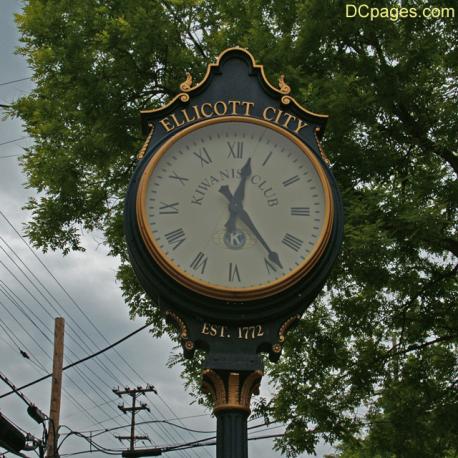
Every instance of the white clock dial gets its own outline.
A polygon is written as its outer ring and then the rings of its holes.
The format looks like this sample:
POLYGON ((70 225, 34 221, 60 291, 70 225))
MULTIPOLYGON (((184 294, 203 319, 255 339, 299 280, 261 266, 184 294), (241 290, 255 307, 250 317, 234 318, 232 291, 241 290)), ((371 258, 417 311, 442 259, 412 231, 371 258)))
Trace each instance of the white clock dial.
POLYGON ((180 281, 209 295, 232 297, 230 293, 274 291, 276 286, 300 277, 320 254, 326 243, 330 225, 330 194, 327 180, 315 156, 290 134, 265 122, 227 118, 184 130, 159 149, 143 176, 143 190, 141 194, 141 216, 147 244, 160 264, 180 281))

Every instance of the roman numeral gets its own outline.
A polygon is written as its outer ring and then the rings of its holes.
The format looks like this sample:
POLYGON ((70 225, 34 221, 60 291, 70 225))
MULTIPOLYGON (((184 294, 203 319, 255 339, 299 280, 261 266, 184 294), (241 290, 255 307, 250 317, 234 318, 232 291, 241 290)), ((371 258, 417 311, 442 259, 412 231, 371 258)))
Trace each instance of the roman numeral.
POLYGON ((207 165, 212 162, 212 160, 208 152, 204 146, 203 148, 201 148, 199 152, 193 152, 194 155, 200 159, 201 163, 201 167, 204 167, 204 165, 207 165))
POLYGON ((185 182, 190 180, 189 179, 185 177, 179 176, 174 170, 170 176, 169 174, 169 178, 175 179, 179 181, 181 185, 185 186, 185 182))
POLYGON ((236 142, 227 142, 227 144, 229 148, 229 153, 227 157, 231 157, 239 159, 243 159, 243 143, 242 141, 238 141, 236 142))
POLYGON ((300 179, 297 175, 294 176, 282 182, 283 186, 286 187, 296 182, 300 179))
POLYGON ((282 242, 284 244, 293 250, 297 252, 301 247, 303 243, 303 241, 296 237, 288 233, 283 237, 282 242))
POLYGON ((294 216, 310 216, 310 208, 308 207, 291 207, 291 215, 294 216))
POLYGON ((270 151, 265 159, 262 164, 262 166, 265 166, 266 164, 270 158, 272 154, 272 151, 270 151))
POLYGON ((177 202, 169 204, 162 202, 160 202, 159 213, 160 214, 178 214, 178 207, 179 203, 177 202))
POLYGON ((173 250, 176 250, 186 239, 185 233, 184 232, 182 228, 180 228, 165 234, 168 243, 172 246, 173 250))
POLYGON ((200 251, 191 263, 190 266, 193 270, 197 270, 200 269, 202 275, 203 274, 204 274, 208 258, 204 253, 201 252, 200 251))
POLYGON ((270 274, 272 272, 276 272, 278 267, 274 264, 273 264, 266 258, 264 259, 266 268, 268 273, 270 274))
POLYGON ((229 281, 232 282, 233 282, 236 278, 239 283, 241 281, 239 272, 237 264, 230 263, 229 266, 229 281))

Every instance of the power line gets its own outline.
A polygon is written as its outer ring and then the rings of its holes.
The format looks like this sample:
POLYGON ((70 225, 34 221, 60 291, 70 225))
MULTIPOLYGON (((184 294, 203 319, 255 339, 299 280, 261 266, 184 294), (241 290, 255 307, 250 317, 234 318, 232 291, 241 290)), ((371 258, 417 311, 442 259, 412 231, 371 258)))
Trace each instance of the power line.
POLYGON ((26 78, 22 78, 5 82, 0 83, 0 86, 3 86, 15 83, 24 81, 29 80, 32 78, 30 77, 24 77, 26 78))
MULTIPOLYGON (((161 422, 170 422, 176 420, 180 420, 178 421, 201 417, 207 417, 211 414, 199 414, 197 415, 193 415, 181 417, 175 417, 162 420, 150 420, 142 422, 138 422, 138 424, 158 423, 161 422)), ((105 428, 88 430, 78 431, 81 433, 86 434, 91 433, 95 437, 104 433, 110 432, 114 430, 120 429, 121 426, 117 427, 111 428, 105 428)), ((130 425, 127 424, 122 427, 126 427, 130 425)), ((122 414, 118 415, 122 417, 122 414)), ((99 422, 100 424, 104 422, 99 422)))
POLYGON ((0 159, 3 159, 15 157, 21 156, 24 154, 14 154, 12 155, 0 156, 0 159))
MULTIPOLYGON (((104 340, 108 342, 106 338, 94 324, 93 322, 84 311, 52 273, 35 252, 30 245, 9 220, 4 213, 0 211, 0 213, 3 217, 32 253, 35 258, 36 258, 49 274, 56 282, 75 306, 83 315, 89 323, 104 340)), ((128 368, 144 381, 141 376, 115 348, 116 355, 125 363, 128 368)), ((106 355, 111 364, 119 370, 130 383, 135 383, 129 376, 106 355)), ((77 323, 77 326, 86 337, 93 343, 96 348, 98 348, 97 344, 92 339, 77 323)), ((173 411, 164 399, 160 395, 160 400, 164 403, 170 412, 176 417, 178 417, 173 411)), ((169 432, 164 428, 162 424, 158 424, 164 434, 173 440, 169 432)), ((165 417, 158 407, 153 402, 153 407, 161 417, 165 417)), ((111 373, 113 378, 118 384, 122 384, 119 379, 111 373)), ((176 432, 177 436, 182 440, 185 440, 180 433, 176 432)), ((151 418, 156 419, 153 415, 151 418)))
POLYGON ((15 390, 17 395, 26 403, 29 409, 28 410, 29 415, 33 417, 38 423, 42 423, 48 416, 42 412, 37 406, 22 393, 19 391, 17 391, 15 385, 6 377, 7 376, 0 371, 0 378, 11 388, 15 390))
MULTIPOLYGON (((105 341, 108 342, 106 338, 94 324, 83 310, 68 292, 65 288, 57 279, 33 250, 30 245, 11 223, 4 213, 0 211, 0 213, 10 226, 32 253, 33 255, 40 263, 61 288, 75 306, 83 315, 90 324, 105 341)), ((144 381, 142 377, 116 349, 115 350, 116 354, 137 377, 144 381)), ((128 374, 127 374, 106 355, 105 355, 113 366, 117 368, 130 383, 135 383, 128 374)), ((160 422, 158 425, 162 432, 173 441, 171 434, 160 422)), ((159 395, 160 400, 175 417, 179 418, 164 399, 159 395)), ((92 339, 76 322, 76 325, 85 336, 98 348, 97 344, 92 339)), ((165 418, 165 416, 153 401, 153 409, 158 412, 159 417, 165 418)), ((62 308, 52 294, 45 288, 45 289, 57 305, 62 308)), ((122 384, 120 380, 110 371, 112 377, 118 384, 122 384)), ((174 432, 181 440, 185 440, 179 431, 174 432)), ((26 266, 27 270, 36 278, 36 276, 26 266)), ((153 419, 158 419, 151 412, 150 414, 153 419)), ((25 265, 22 260, 20 260, 23 265, 25 265)), ((97 364, 102 364, 98 360, 97 364)), ((29 282, 34 283, 28 278, 29 282)), ((179 420, 184 427, 185 425, 179 420)), ((39 291, 43 297, 45 296, 39 291)), ((72 330, 71 326, 68 327, 72 330)), ((39 282, 43 287, 42 283, 39 282)), ((37 289, 35 285, 33 286, 37 289)))
MULTIPOLYGON (((78 329, 96 348, 100 348, 84 330, 72 316, 68 311, 67 313, 54 296, 23 261, 2 237, 1 239, 33 277, 46 292, 57 306, 65 312, 69 316, 71 320, 75 322, 78 329)), ((120 385, 121 381, 101 361, 97 361, 97 364, 111 377, 120 385)), ((30 279, 22 270, 11 258, 7 253, 5 253, 9 258, 21 271, 42 297, 47 301, 47 299, 43 293, 38 289, 30 279)), ((75 334, 83 343, 86 351, 90 350, 89 345, 81 339, 78 333, 74 330, 72 325, 69 325, 69 330, 75 334)), ((10 225, 26 244, 30 250, 31 248, 18 232, 11 223, 7 220, 10 225)), ((28 291, 31 296, 38 302, 47 313, 51 316, 45 309, 41 303, 28 291)), ((92 324, 92 322, 87 315, 86 316, 82 310, 80 310, 85 316, 88 321, 92 324)), ((57 314, 59 313, 55 307, 51 304, 49 304, 57 314)), ((32 250, 32 252, 44 267, 45 266, 32 250)), ((106 355, 104 356, 115 366, 112 360, 106 355)), ((111 389, 111 387, 106 383, 107 387, 111 389)), ((81 349, 83 345, 78 344, 81 349)), ((2 214, 6 220, 7 219, 3 213, 2 214)), ((48 269, 46 270, 52 275, 48 269)), ((104 340, 109 343, 107 339, 104 340)))
MULTIPOLYGON (((43 327, 48 330, 48 334, 52 335, 52 332, 46 324, 12 291, 7 287, 5 283, 0 280, 0 290, 26 317, 52 345, 51 339, 43 331, 38 325, 36 321, 40 322, 43 327), (2 288, 7 288, 23 305, 34 317, 34 321, 24 310, 13 298, 8 296, 2 288)), ((79 368, 75 369, 82 379, 85 380, 91 390, 98 396, 105 400, 108 400, 104 397, 104 392, 83 372, 79 368)), ((30 292, 27 288, 11 271, 0 259, 0 263, 19 283, 42 307, 52 319, 52 317, 42 304, 30 292)), ((24 272, 1 246, 0 247, 9 258, 36 289, 41 293, 36 287, 30 279, 24 272)), ((86 392, 82 391, 83 395, 87 397, 92 403, 97 404, 86 392)), ((106 381, 102 379, 95 372, 88 368, 103 384, 106 381)), ((5 240, 0 235, 0 239, 12 250, 5 240)), ((70 349, 70 353, 76 358, 76 354, 70 349)), ((46 354, 48 353, 40 346, 38 347, 46 354)), ((25 265, 19 257, 17 258, 25 265)))
POLYGON ((8 325, 7 325, 0 316, 0 326, 8 337, 12 343, 17 349, 22 356, 23 349, 27 350, 23 353, 26 353, 32 363, 41 369, 46 371, 44 366, 36 357, 37 361, 35 361, 31 358, 35 358, 31 352, 23 342, 15 336, 13 332, 9 329, 8 325), (19 341, 20 345, 17 343, 19 341))
MULTIPOLYGON (((80 431, 77 433, 84 435, 90 433, 92 439, 106 433, 131 426, 128 424, 122 426, 110 428, 103 430, 80 431)), ((249 427, 248 430, 251 430, 271 425, 271 424, 278 423, 278 421, 274 421, 270 423, 263 423, 249 427)), ((211 431, 193 430, 195 429, 185 428, 186 430, 198 433, 207 434, 214 434, 217 432, 213 430, 211 431)), ((154 422, 161 422, 171 426, 179 428, 184 428, 181 426, 173 423, 167 420, 157 420, 154 422)), ((76 432, 72 430, 66 424, 61 426, 66 428, 71 432, 59 435, 66 436, 75 434, 76 432)), ((256 432, 261 432, 269 430, 277 429, 283 427, 283 425, 279 425, 272 428, 267 427, 256 432)), ((204 441, 213 439, 217 436, 212 436, 212 437, 204 439, 204 441)), ((147 422, 138 422, 137 425, 149 423, 152 421, 147 422)))
MULTIPOLYGON (((165 453, 173 451, 181 451, 194 448, 211 446, 216 445, 216 436, 212 436, 207 438, 190 442, 180 444, 164 446, 155 448, 156 451, 160 451, 161 453, 165 453)), ((118 454, 122 451, 118 449, 109 449, 102 446, 89 437, 76 431, 72 431, 73 434, 84 439, 92 446, 94 446, 97 450, 107 454, 118 454)), ((248 437, 247 440, 249 441, 273 438, 284 437, 284 432, 279 434, 272 434, 252 437, 248 437)), ((59 456, 70 456, 83 453, 83 452, 75 452, 67 454, 62 454, 59 456)), ((149 449, 137 449, 139 452, 143 450, 146 451, 149 449)), ((84 452, 86 453, 92 451, 92 449, 84 452)))
MULTIPOLYGON (((5 305, 1 300, 0 302, 0 306, 4 308, 4 309, 13 319, 18 325, 29 337, 40 350, 46 355, 48 354, 47 352, 40 344, 25 328, 20 322, 5 305)), ((27 349, 29 357, 31 355, 30 350, 28 350, 27 349)))
MULTIPOLYGON (((41 350, 47 356, 49 356, 47 351, 38 343, 18 321, 4 305, 0 300, 0 305, 6 309, 8 313, 10 314, 41 350)), ((73 385, 86 397, 93 403, 95 404, 95 401, 90 397, 88 393, 83 390, 79 385, 70 380, 73 385)), ((70 398, 74 404, 87 414, 86 410, 69 392, 68 394, 64 388, 64 391, 70 398)), ((14 305, 18 306, 21 311, 31 320, 32 324, 36 325, 36 323, 21 309, 17 303, 12 297, 6 296, 14 305)), ((20 300, 0 279, 0 291, 5 295, 6 295, 5 291, 2 289, 1 285, 6 288, 20 300)), ((86 378, 87 382, 90 388, 94 390, 91 385, 93 383, 87 376, 86 378)), ((39 320, 44 326, 50 332, 46 325, 34 314, 37 320, 39 320)), ((43 333, 46 339, 52 344, 52 342, 47 335, 43 333)), ((96 421, 95 417, 91 415, 86 415, 91 419, 96 421)), ((28 350, 29 353, 27 355, 30 357, 36 357, 28 350)), ((30 311, 30 310, 25 303, 21 301, 24 306, 30 311)), ((41 365, 40 368, 47 372, 43 365, 41 365)), ((81 372, 78 367, 77 371, 81 376, 81 372)))
MULTIPOLYGON (((46 373, 48 372, 45 367, 36 356, 33 355, 33 354, 21 340, 16 336, 15 339, 11 336, 12 331, 10 331, 6 323, 0 318, 0 326, 8 337, 9 337, 14 346, 18 349, 21 354, 26 352, 21 351, 21 347, 27 351, 28 361, 35 366, 34 367, 39 369, 46 373), (35 362, 32 358, 36 358, 35 362)), ((80 402, 64 387, 63 389, 65 394, 77 408, 87 416, 93 421, 98 421, 92 415, 88 413, 86 408, 82 406, 80 402)), ((80 386, 75 383, 70 379, 71 383, 84 394, 86 394, 81 388, 80 386)), ((24 330, 28 335, 28 333, 24 328, 24 330)), ((47 354, 48 358, 50 356, 47 354)))
POLYGON ((4 141, 6 142, 1 142, 0 145, 1 146, 12 143, 22 140, 30 138, 27 136, 23 136, 12 140, 4 141))
MULTIPOLYGON (((109 346, 99 351, 80 360, 70 364, 64 367, 63 371, 95 357, 104 352, 116 346, 144 329, 150 325, 147 324, 136 330, 119 340, 115 342, 109 346)), ((19 390, 22 390, 38 383, 50 377, 52 377, 52 373, 47 375, 36 380, 4 394, 0 395, 0 399, 8 396, 14 393, 19 390)))
MULTIPOLYGON (((38 321, 52 336, 52 334, 47 326, 30 307, 28 307, 25 303, 21 301, 23 305, 27 308, 28 312, 33 315, 34 320, 29 316, 14 298, 15 295, 17 299, 19 299, 11 289, 0 279, 0 292, 16 306, 32 324, 48 342, 52 345, 53 343, 48 334, 46 334, 38 324, 38 321)), ((11 273, 4 263, 0 259, 0 264, 8 270, 11 273)), ((45 354, 49 354, 47 351, 43 350, 45 354)), ((0 245, 0 249, 4 249, 1 247, 0 245)))
MULTIPOLYGON (((103 400, 109 399, 105 395, 105 394, 98 385, 93 382, 84 372, 77 368, 76 371, 94 393, 97 396, 103 400)), ((57 305, 59 305, 58 301, 55 298, 15 252, 8 243, 0 235, 0 240, 9 248, 22 264, 31 274, 48 294, 53 298, 57 305)), ((43 305, 18 278, 11 271, 0 259, 0 262, 5 268, 31 296, 52 319, 52 316, 43 305)), ((47 299, 40 290, 23 270, 2 247, 0 247, 7 256, 45 300, 47 299)), ((50 340, 37 325, 27 314, 21 307, 10 298, 10 299, 20 310, 39 330, 52 344, 50 340)), ((51 330, 31 311, 29 307, 10 290, 23 305, 34 315, 37 320, 41 322, 44 327, 48 329, 48 333, 52 334, 51 330)), ((87 392, 83 391, 79 385, 75 383, 75 385, 88 400, 95 405, 97 404, 95 400, 89 396, 87 392)), ((106 384, 108 388, 112 388, 99 375, 90 368, 86 367, 90 372, 104 384, 106 384)), ((69 349, 70 353, 78 359, 72 349, 69 349)), ((101 409, 105 415, 109 414, 104 409, 101 409)), ((56 313, 59 313, 54 307, 50 304, 56 313)), ((111 405, 108 407, 115 411, 114 407, 111 405)), ((77 333, 70 327, 70 328, 77 336, 77 333)), ((85 346, 90 350, 89 345, 85 346)), ((108 375, 115 377, 110 371, 111 375, 108 375)), ((78 345, 80 343, 75 340, 78 345)), ((117 422, 118 426, 121 423, 117 422)))
MULTIPOLYGON (((35 280, 54 302, 64 313, 66 312, 54 295, 49 290, 39 279, 34 273, 12 248, 4 238, 0 236, 0 240, 4 243, 35 280)), ((0 248, 27 279, 44 300, 47 301, 56 314, 60 313, 48 300, 48 299, 23 270, 17 264, 5 250, 0 245, 0 248)), ((69 335, 78 345, 82 350, 86 352, 91 350, 90 346, 82 340, 72 325, 68 325, 70 331, 69 335), (84 345, 79 343, 80 339, 84 345), (77 337, 73 337, 72 333, 77 337)), ((35 296, 16 278, 12 272, 7 269, 10 273, 42 308, 52 319, 52 316, 35 296)), ((116 376, 100 360, 96 363, 111 377, 116 380, 116 376)), ((89 338, 89 337, 80 326, 76 322, 76 327, 89 338)), ((112 388, 108 384, 93 372, 100 381, 106 384, 108 388, 112 388)), ((72 320, 76 321, 68 312, 66 313, 72 320)), ((48 327, 48 332, 52 333, 52 332, 48 327)))
MULTIPOLYGON (((150 421, 145 421, 136 423, 137 425, 141 425, 155 423, 162 423, 191 432, 205 434, 209 434, 217 432, 215 431, 207 431, 197 430, 181 426, 173 423, 167 420, 148 420, 150 421)), ((103 434, 119 429, 124 428, 129 426, 131 426, 127 424, 122 426, 107 429, 103 431, 97 433, 92 435, 92 437, 96 437, 103 434)))

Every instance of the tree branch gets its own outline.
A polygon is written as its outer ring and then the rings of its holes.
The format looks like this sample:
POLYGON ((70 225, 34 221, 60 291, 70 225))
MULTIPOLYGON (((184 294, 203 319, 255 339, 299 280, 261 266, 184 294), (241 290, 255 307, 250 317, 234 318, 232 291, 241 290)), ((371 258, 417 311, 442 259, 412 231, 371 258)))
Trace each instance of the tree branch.
POLYGON ((201 45, 196 39, 189 29, 189 27, 185 24, 184 23, 181 17, 177 16, 172 7, 165 1, 163 1, 163 4, 172 16, 174 20, 178 22, 184 27, 186 34, 188 37, 205 60, 208 60, 208 57, 203 49, 201 45))
POLYGON ((407 108, 401 101, 397 103, 393 103, 393 110, 402 122, 406 131, 416 142, 419 147, 425 152, 432 152, 447 162, 454 171, 457 176, 458 174, 458 156, 456 156, 449 151, 429 140, 425 134, 426 130, 418 125, 418 124, 414 119, 407 108))
POLYGON ((387 359, 390 352, 389 358, 390 357, 406 354, 413 351, 429 347, 438 343, 447 342, 455 340, 458 342, 458 334, 450 334, 452 335, 447 335, 439 337, 431 341, 428 341, 421 344, 412 344, 405 348, 405 349, 393 352, 394 348, 399 347, 399 343, 396 347, 393 347, 387 352, 386 357, 387 359))

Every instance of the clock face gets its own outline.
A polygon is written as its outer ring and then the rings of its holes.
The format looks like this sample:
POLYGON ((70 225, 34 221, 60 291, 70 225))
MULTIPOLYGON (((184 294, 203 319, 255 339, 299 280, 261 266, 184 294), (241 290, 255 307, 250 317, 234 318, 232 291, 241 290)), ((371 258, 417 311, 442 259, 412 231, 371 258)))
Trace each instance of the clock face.
POLYGON ((159 148, 144 170, 137 195, 137 216, 142 237, 152 256, 166 272, 182 284, 205 295, 231 300, 243 300, 268 296, 284 289, 304 276, 316 262, 326 246, 332 225, 331 212, 332 201, 329 184, 321 165, 313 153, 291 134, 269 123, 252 118, 228 117, 205 121, 181 131, 159 148))

